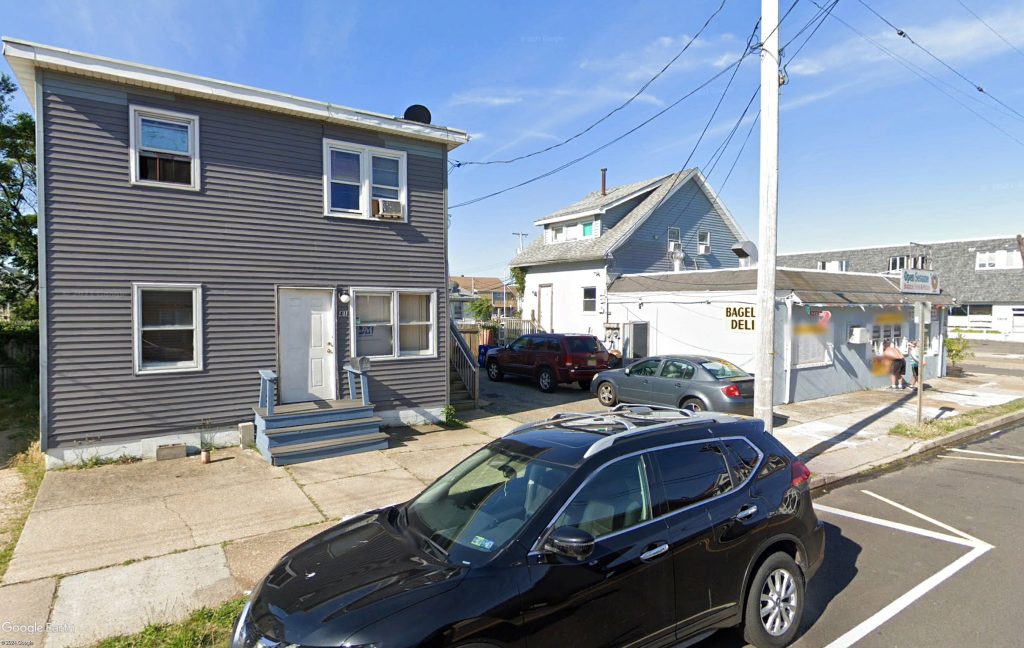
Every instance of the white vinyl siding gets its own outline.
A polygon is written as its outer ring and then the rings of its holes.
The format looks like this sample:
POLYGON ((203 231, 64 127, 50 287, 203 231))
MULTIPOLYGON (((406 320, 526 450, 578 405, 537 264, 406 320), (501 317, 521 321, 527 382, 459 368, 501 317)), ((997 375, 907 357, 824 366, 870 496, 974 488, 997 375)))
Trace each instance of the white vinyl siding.
POLYGON ((199 119, 197 115, 132 105, 129 111, 130 182, 134 185, 168 187, 197 191, 200 187, 199 119))
POLYGON ((402 221, 407 221, 407 154, 403 151, 364 146, 325 138, 323 152, 324 212, 326 216, 337 216, 369 219, 374 218, 372 203, 374 199, 396 200, 402 204, 402 221))
POLYGON ((414 356, 427 356, 432 357, 436 355, 436 296, 434 292, 402 289, 389 290, 371 289, 353 290, 351 321, 353 346, 352 355, 381 359, 414 356))
POLYGON ((199 284, 138 284, 133 284, 133 349, 134 369, 136 374, 195 371, 203 369, 203 343, 202 290, 199 284))

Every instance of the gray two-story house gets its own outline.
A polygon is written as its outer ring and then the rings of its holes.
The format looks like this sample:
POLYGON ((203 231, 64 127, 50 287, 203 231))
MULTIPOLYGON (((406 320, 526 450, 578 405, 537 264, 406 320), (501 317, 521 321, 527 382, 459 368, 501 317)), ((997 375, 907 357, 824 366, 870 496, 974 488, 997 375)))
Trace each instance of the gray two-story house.
POLYGON ((731 249, 747 237, 697 168, 660 177, 609 188, 602 169, 601 188, 572 204, 533 222, 543 230, 509 265, 526 270, 525 290, 521 303, 524 318, 536 321, 545 331, 591 333, 618 348, 627 348, 631 354, 645 354, 647 328, 611 320, 606 303, 608 286, 622 274, 736 268, 741 260, 731 249))
POLYGON ((467 141, 467 133, 431 124, 423 109, 398 118, 187 74, 5 38, 4 53, 37 116, 41 322, 41 443, 51 466, 92 456, 153 455, 158 445, 220 443, 238 439, 238 423, 256 420, 258 449, 278 464, 382 445, 381 424, 436 419, 447 400, 447 151, 467 141), (354 356, 369 359, 350 371, 344 368, 354 356))

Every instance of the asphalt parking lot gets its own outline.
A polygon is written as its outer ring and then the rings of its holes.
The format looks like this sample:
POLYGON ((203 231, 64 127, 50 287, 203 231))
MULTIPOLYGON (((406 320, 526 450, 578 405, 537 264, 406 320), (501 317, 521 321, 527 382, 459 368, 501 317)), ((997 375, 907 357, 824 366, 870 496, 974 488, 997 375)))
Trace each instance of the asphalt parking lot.
MULTIPOLYGON (((827 531, 827 559, 807 589, 807 607, 796 645, 808 648, 952 646, 1020 646, 1024 630, 1021 602, 1024 597, 1024 521, 1021 502, 1024 497, 1024 425, 1018 425, 907 468, 836 489, 814 500, 827 531)), ((745 645, 737 632, 722 631, 695 646, 702 648, 738 648, 745 645)))
POLYGON ((570 411, 590 412, 604 409, 588 390, 583 390, 575 383, 559 385, 558 389, 552 393, 544 393, 538 387, 535 380, 507 376, 500 382, 491 382, 484 371, 480 378, 480 388, 481 398, 490 402, 486 409, 496 414, 500 414, 524 422, 540 420, 559 412, 570 411))

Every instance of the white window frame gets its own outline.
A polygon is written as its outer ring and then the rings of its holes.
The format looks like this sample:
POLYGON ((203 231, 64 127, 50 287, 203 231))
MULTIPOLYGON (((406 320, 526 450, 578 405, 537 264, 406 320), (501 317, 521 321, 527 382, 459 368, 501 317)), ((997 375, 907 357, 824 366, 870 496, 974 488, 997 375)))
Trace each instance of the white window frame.
POLYGON ((351 218, 387 222, 408 222, 407 152, 400 150, 366 146, 344 141, 325 138, 323 142, 323 167, 322 171, 324 216, 335 218, 351 218), (381 157, 399 160, 399 200, 402 206, 402 219, 378 219, 372 215, 372 157, 381 157), (359 208, 354 210, 346 209, 332 210, 330 200, 331 178, 331 150, 356 154, 360 156, 360 189, 359 208))
POLYGON ((899 271, 907 269, 908 256, 889 256, 889 266, 888 271, 891 272, 899 271))
POLYGON ((200 372, 204 370, 204 338, 203 329, 204 323, 202 309, 202 284, 186 283, 132 283, 133 357, 133 368, 135 375, 200 372), (190 365, 143 366, 141 349, 142 333, 141 303, 143 291, 165 291, 192 292, 193 306, 193 329, 194 363, 190 365))
POLYGON ((580 228, 580 238, 583 239, 593 238, 597 236, 598 222, 595 218, 594 220, 586 221, 581 222, 579 226, 580 228), (591 227, 591 232, 589 235, 584 233, 584 227, 589 224, 591 227))
POLYGON ((582 313, 586 315, 598 313, 598 301, 597 286, 583 286, 582 289, 583 292, 582 297, 582 303, 581 305, 582 313), (587 310, 586 305, 588 300, 586 297, 586 290, 594 290, 594 297, 593 302, 594 306, 592 310, 587 310))
POLYGON ((199 115, 131 104, 129 108, 130 117, 129 136, 130 160, 130 184, 134 186, 142 186, 179 189, 198 192, 201 188, 200 168, 201 170, 199 139, 199 115), (178 183, 140 179, 138 159, 141 149, 171 155, 182 156, 180 152, 157 149, 142 149, 141 144, 141 121, 144 117, 150 119, 187 125, 189 130, 189 151, 188 155, 191 159, 191 184, 187 185, 178 183))
POLYGON ((438 330, 437 297, 436 291, 424 289, 363 287, 350 289, 351 298, 349 305, 350 337, 350 356, 356 356, 357 329, 356 316, 357 295, 391 295, 392 355, 365 356, 375 360, 389 361, 422 358, 436 358, 438 346, 438 330), (431 334, 429 339, 430 347, 427 353, 400 353, 400 301, 399 297, 404 294, 411 295, 430 296, 430 318, 431 334))
POLYGON ((667 241, 681 243, 681 231, 679 227, 668 227, 667 230, 667 241))
POLYGON ((827 262, 822 260, 818 260, 816 263, 816 269, 820 271, 825 271, 827 268, 827 262))

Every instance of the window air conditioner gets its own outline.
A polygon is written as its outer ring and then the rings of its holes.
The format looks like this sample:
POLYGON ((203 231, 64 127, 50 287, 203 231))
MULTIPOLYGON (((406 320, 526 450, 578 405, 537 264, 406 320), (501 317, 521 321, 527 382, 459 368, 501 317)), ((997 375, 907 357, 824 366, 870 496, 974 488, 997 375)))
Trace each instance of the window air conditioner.
POLYGON ((403 209, 401 201, 384 199, 373 199, 372 209, 374 217, 382 219, 403 219, 403 209))
POLYGON ((681 242, 677 241, 668 241, 668 251, 670 254, 673 253, 681 252, 682 250, 681 242))
POLYGON ((706 255, 710 254, 710 244, 706 243, 698 243, 698 255, 706 255))

